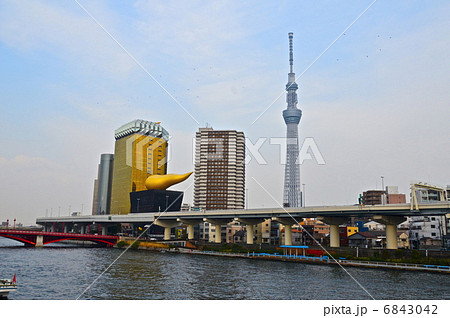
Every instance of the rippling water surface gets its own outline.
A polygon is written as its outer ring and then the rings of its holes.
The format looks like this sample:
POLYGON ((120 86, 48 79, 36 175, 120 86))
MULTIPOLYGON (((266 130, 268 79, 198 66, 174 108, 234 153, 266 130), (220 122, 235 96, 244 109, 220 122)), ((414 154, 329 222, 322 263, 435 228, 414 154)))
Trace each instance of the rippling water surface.
MULTIPOLYGON (((128 250, 80 299, 263 299, 370 299, 369 295, 344 271, 339 267, 244 259, 236 259, 198 255, 191 255, 128 250)), ((76 299, 124 250, 109 248, 88 248, 60 246, 39 248, 25 248, 14 242, 0 237, 0 278, 10 278, 16 273, 19 286, 18 290, 10 295, 9 299, 76 299)), ((449 276, 445 274, 352 268, 345 268, 375 299, 450 299, 449 276)))

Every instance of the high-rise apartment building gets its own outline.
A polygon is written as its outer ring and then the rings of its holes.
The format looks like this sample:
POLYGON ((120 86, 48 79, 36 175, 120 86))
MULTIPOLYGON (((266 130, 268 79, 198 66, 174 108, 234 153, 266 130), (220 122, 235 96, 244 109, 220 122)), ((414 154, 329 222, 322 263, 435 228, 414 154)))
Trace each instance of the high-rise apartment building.
POLYGON ((115 131, 115 147, 111 203, 111 214, 128 214, 130 211, 130 192, 146 190, 145 181, 152 174, 167 174, 167 156, 169 133, 158 123, 142 120, 135 120, 122 126, 115 131))
POLYGON ((93 215, 110 214, 111 191, 112 185, 113 170, 114 154, 102 154, 98 168, 98 174, 97 178, 94 183, 93 207, 92 212, 93 215))
POLYGON ((194 198, 194 207, 210 210, 227 209, 243 209, 245 204, 245 138, 244 133, 233 130, 215 130, 212 128, 200 128, 196 134, 195 167, 194 198))

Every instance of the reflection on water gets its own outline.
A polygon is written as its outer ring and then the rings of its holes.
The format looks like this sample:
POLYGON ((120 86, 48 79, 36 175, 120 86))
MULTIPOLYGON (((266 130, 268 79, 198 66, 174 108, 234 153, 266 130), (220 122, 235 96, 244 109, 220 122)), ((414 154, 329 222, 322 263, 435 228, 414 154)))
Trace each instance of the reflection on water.
MULTIPOLYGON (((176 254, 129 250, 80 298, 87 299, 369 299, 370 297, 340 268, 332 266, 314 265, 258 260, 240 259, 195 255, 176 254)), ((124 251, 119 249, 66 247, 60 245, 56 247, 33 248, 15 247, 0 247, 0 277, 11 277, 16 272, 19 285, 18 291, 10 294, 10 299, 75 299, 124 251)), ((442 282, 448 280, 448 275, 444 274, 353 268, 345 268, 376 299, 450 299, 450 287, 442 282)), ((22 245, 0 237, 0 246, 15 244, 22 245)))

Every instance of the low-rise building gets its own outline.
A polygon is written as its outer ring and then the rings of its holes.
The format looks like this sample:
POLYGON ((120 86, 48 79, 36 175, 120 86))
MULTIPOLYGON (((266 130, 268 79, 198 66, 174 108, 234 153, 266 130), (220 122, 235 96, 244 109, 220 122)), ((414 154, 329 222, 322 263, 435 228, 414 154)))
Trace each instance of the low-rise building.
POLYGON ((385 225, 374 221, 370 221, 366 223, 365 222, 364 227, 367 227, 369 231, 384 231, 385 229, 385 225))
POLYGON ((438 248, 442 247, 445 233, 444 232, 445 224, 446 220, 445 216, 415 216, 411 217, 407 217, 410 225, 410 233, 409 237, 411 248, 416 249, 434 248, 438 248))
POLYGON ((241 230, 236 232, 235 233, 233 236, 233 242, 236 243, 245 243, 246 241, 246 232, 245 230, 241 230))
POLYGON ((406 195, 404 194, 400 194, 398 190, 398 186, 386 186, 385 197, 383 197, 383 201, 386 201, 385 204, 399 204, 406 203, 406 195))
POLYGON ((364 192, 363 191, 362 199, 361 203, 364 205, 378 205, 382 204, 382 196, 385 195, 385 191, 383 190, 369 190, 364 192))
POLYGON ((397 234, 397 242, 398 248, 403 249, 410 249, 409 238, 409 231, 398 231, 397 234))
MULTIPOLYGON (((298 229, 299 228, 295 229, 293 227, 291 231, 292 239, 292 245, 299 245, 303 244, 303 239, 302 230, 298 229)), ((285 245, 285 231, 284 227, 283 227, 280 234, 280 241, 281 241, 280 245, 285 245)))
POLYGON ((351 235, 348 239, 348 246, 351 247, 368 248, 372 248, 376 246, 377 244, 377 236, 374 232, 370 231, 366 231, 364 232, 359 232, 351 235))
POLYGON ((385 190, 369 190, 364 192, 360 198, 359 203, 363 205, 370 205, 391 204, 399 204, 406 203, 406 195, 398 193, 398 186, 386 186, 385 190))
MULTIPOLYGON (((360 232, 353 234, 348 237, 348 247, 371 248, 386 248, 386 237, 384 231, 366 231, 364 232, 360 232)), ((405 249, 409 249, 408 231, 397 231, 397 242, 398 248, 405 249)))
POLYGON ((227 225, 225 230, 226 232, 226 243, 240 243, 241 237, 239 236, 236 237, 236 233, 242 231, 246 232, 245 228, 246 227, 241 224, 237 222, 231 222, 231 223, 227 225), (236 240, 237 237, 237 242, 236 240))
POLYGON ((358 228, 357 226, 341 225, 339 227, 339 234, 340 242, 340 246, 348 246, 349 242, 348 241, 348 237, 358 232, 358 228))
MULTIPOLYGON (((326 224, 319 220, 312 218, 306 218, 305 220, 300 223, 305 230, 311 235, 313 236, 316 241, 322 242, 324 238, 329 236, 330 229, 330 225, 326 224)), ((310 236, 308 234, 308 236, 305 240, 305 244, 311 240, 312 240, 310 236)))

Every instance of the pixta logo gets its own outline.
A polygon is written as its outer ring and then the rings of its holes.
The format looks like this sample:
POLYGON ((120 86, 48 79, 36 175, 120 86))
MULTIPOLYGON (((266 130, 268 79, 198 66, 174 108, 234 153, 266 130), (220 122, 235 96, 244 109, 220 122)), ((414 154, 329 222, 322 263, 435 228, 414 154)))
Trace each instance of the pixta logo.
POLYGON ((286 164, 287 160, 287 152, 284 150, 292 146, 297 151, 298 148, 299 157, 297 157, 296 164, 302 164, 306 160, 315 160, 317 164, 322 165, 326 164, 324 159, 313 137, 309 137, 305 138, 300 148, 299 149, 298 138, 274 137, 269 138, 263 137, 257 139, 254 144, 250 139, 246 138, 246 147, 248 151, 246 158, 246 164, 250 163, 254 158, 258 164, 263 165, 268 164, 261 152, 262 147, 266 144, 269 139, 269 145, 276 149, 280 164, 286 164))
MULTIPOLYGON (((266 137, 260 137, 254 143, 248 138, 245 139, 246 153, 245 164, 249 164, 254 159, 258 165, 268 165, 268 160, 264 154, 268 151, 273 155, 269 156, 272 158, 275 151, 278 158, 278 163, 285 165, 287 161, 287 155, 285 149, 292 147, 298 149, 299 156, 297 157, 296 164, 302 164, 306 160, 314 160, 319 165, 324 165, 326 164, 322 154, 314 139, 310 137, 305 138, 300 148, 297 138, 275 137, 268 138, 266 137), (266 148, 271 146, 271 150, 266 148)), ((195 164, 195 157, 200 158, 200 154, 204 160, 219 160, 228 159, 230 149, 236 150, 235 145, 230 146, 230 144, 220 139, 216 139, 212 138, 207 141, 202 143, 202 147, 196 143, 195 138, 193 138, 193 152, 192 163, 195 164)))

